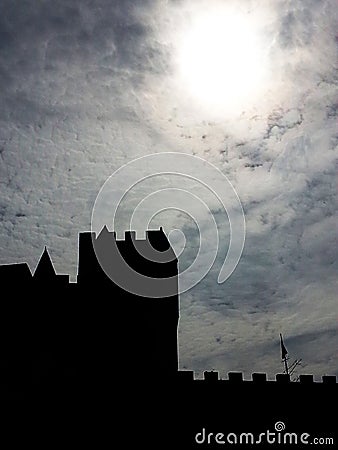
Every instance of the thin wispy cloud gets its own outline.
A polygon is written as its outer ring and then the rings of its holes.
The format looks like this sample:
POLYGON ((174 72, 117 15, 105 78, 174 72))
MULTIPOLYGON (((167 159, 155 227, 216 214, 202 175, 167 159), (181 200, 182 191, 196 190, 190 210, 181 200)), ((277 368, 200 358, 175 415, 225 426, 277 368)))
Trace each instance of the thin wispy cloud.
MULTIPOLYGON (((130 160, 153 152, 174 151, 198 155, 216 165, 232 182, 242 202, 247 222, 247 238, 241 261, 231 278, 223 285, 217 285, 217 276, 228 241, 222 213, 214 213, 221 231, 221 247, 215 266, 206 278, 190 292, 181 296, 180 365, 199 371, 211 367, 222 372, 229 370, 265 370, 271 374, 281 369, 278 347, 278 333, 284 332, 290 354, 304 359, 307 371, 319 376, 325 373, 337 374, 335 349, 337 316, 336 200, 337 128, 337 77, 336 2, 332 0, 282 1, 230 1, 227 6, 257 34, 265 60, 264 82, 251 89, 238 108, 228 106, 229 85, 216 91, 214 106, 190 89, 186 78, 182 82, 179 51, 192 26, 211 11, 221 7, 221 1, 75 1, 22 1, 2 0, 0 20, 0 227, 1 263, 28 261, 34 269, 43 248, 47 244, 58 271, 76 276, 77 232, 90 228, 91 211, 98 191, 109 175, 130 160)), ((190 221, 184 215, 171 217, 166 223, 183 229, 190 248, 182 256, 181 265, 187 265, 194 254, 196 234, 190 221)))

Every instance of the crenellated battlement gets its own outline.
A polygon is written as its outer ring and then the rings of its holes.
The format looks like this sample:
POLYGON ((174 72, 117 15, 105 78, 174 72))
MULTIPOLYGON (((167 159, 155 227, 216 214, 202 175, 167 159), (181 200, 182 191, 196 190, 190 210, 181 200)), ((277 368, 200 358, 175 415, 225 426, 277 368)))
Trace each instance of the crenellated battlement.
MULTIPOLYGON (((184 370, 182 371, 178 371, 177 378, 180 382, 184 383, 201 382, 210 383, 233 384, 245 383, 258 384, 262 385, 268 383, 284 384, 293 383, 290 378, 290 375, 284 374, 285 373, 275 375, 275 379, 268 379, 267 373, 252 373, 251 379, 245 379, 242 372, 228 372, 227 378, 221 378, 218 371, 205 371, 203 380, 195 378, 194 371, 184 370)), ((318 384, 333 385, 337 384, 337 377, 334 375, 323 375, 321 381, 315 381, 313 375, 309 374, 304 374, 299 376, 298 382, 303 385, 318 384)))
MULTIPOLYGON (((125 384, 129 386, 160 383, 164 386, 173 386, 177 388, 192 386, 202 390, 218 391, 219 386, 231 386, 226 392, 246 390, 246 386, 254 386, 253 391, 285 390, 292 390, 294 385, 311 386, 311 390, 319 391, 314 386, 323 385, 319 390, 335 391, 337 384, 336 376, 323 376, 320 382, 314 380, 313 375, 305 374, 299 376, 298 383, 291 382, 289 375, 278 373, 272 381, 265 373, 254 373, 246 380, 242 372, 231 372, 223 379, 217 371, 204 371, 204 379, 196 379, 193 371, 178 371, 178 342, 179 300, 177 279, 178 271, 177 258, 163 229, 145 231, 145 240, 132 230, 125 231, 124 239, 118 239, 116 232, 109 230, 105 225, 99 233, 85 232, 79 234, 78 274, 76 283, 69 283, 69 276, 56 273, 52 260, 46 246, 33 274, 26 263, 0 266, 0 281, 6 289, 14 292, 10 300, 0 301, 0 316, 2 323, 0 330, 1 342, 7 343, 1 347, 0 358, 6 368, 0 372, 0 383, 14 390, 25 380, 26 386, 34 386, 46 383, 70 388, 75 384, 80 388, 91 383, 94 390, 99 385, 108 386, 117 378, 116 373, 123 373, 125 384), (174 280, 174 295, 162 296, 160 301, 150 295, 143 296, 124 288, 104 267, 104 263, 114 275, 125 264, 149 279, 157 278, 162 284, 166 277, 174 280)), ((131 278, 126 277, 129 287, 131 278)))
POLYGON ((118 239, 116 232, 109 230, 105 225, 98 234, 91 232, 80 233, 79 238, 78 274, 77 279, 78 283, 87 283, 94 272, 104 283, 107 274, 110 279, 114 279, 114 273, 118 272, 122 262, 126 262, 129 267, 138 273, 153 278, 160 278, 173 277, 177 275, 177 259, 175 254, 171 247, 166 235, 161 227, 159 230, 147 230, 145 234, 145 239, 138 239, 135 231, 131 230, 125 231, 124 239, 118 239))
POLYGON ((6 368, 0 372, 0 383, 9 386, 10 391, 22 385, 33 387, 47 383, 66 388, 74 383, 79 387, 92 383, 92 390, 99 382, 108 385, 116 378, 116 371, 123 367, 125 371, 125 380, 145 380, 148 376, 147 368, 152 367, 167 378, 176 374, 178 367, 178 350, 177 331, 179 316, 179 304, 177 278, 178 272, 177 259, 163 230, 146 230, 145 239, 138 239, 135 231, 126 231, 123 240, 117 239, 116 233, 105 227, 98 233, 84 232, 79 234, 78 258, 78 271, 76 283, 70 283, 68 275, 58 275, 46 246, 33 274, 26 263, 0 266, 0 281, 8 292, 12 292, 10 299, 3 299, 0 303, 0 339, 4 344, 0 350, 0 362, 6 368), (148 280, 158 281, 159 290, 167 279, 171 288, 170 295, 162 295, 161 301, 149 294, 153 292, 148 280), (147 282, 145 293, 133 289, 133 271, 147 282))

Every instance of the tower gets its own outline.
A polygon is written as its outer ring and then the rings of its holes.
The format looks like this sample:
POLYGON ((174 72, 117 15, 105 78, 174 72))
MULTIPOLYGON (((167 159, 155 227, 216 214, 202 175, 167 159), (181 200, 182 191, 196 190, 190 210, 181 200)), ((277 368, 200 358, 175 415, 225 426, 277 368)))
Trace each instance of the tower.
POLYGON ((178 369, 178 354, 177 331, 179 315, 178 285, 177 280, 178 270, 176 257, 163 230, 147 230, 145 239, 137 239, 134 231, 126 231, 124 240, 116 240, 116 234, 104 227, 97 237, 94 233, 79 233, 79 252, 77 285, 78 295, 86 299, 86 307, 90 313, 90 332, 92 339, 87 343, 90 352, 103 373, 123 371, 123 378, 129 376, 135 379, 148 379, 153 371, 163 377, 174 376, 178 369), (154 298, 136 294, 121 287, 107 275, 99 263, 113 272, 119 268, 119 252, 124 261, 138 273, 151 278, 159 278, 165 282, 169 277, 175 285, 174 295, 162 298, 154 298), (169 252, 169 260, 162 258, 165 253, 167 257, 169 252))

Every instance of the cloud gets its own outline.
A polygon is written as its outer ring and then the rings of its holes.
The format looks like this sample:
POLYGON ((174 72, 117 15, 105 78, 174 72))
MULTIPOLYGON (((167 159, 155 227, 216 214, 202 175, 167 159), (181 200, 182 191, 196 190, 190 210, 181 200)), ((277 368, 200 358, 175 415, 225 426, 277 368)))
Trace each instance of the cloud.
MULTIPOLYGON (((296 357, 303 357, 307 364, 306 370, 317 375, 336 372, 332 345, 337 314, 335 277, 337 260, 333 250, 337 245, 334 231, 336 191, 335 170, 337 158, 337 113, 336 36, 336 5, 333 0, 228 2, 259 24, 269 62, 269 75, 258 101, 251 101, 238 113, 209 110, 189 96, 179 84, 175 53, 193 16, 220 3, 215 1, 67 1, 21 1, 3 0, 0 21, 0 225, 1 263, 28 261, 33 269, 44 246, 48 244, 58 272, 76 274, 77 233, 90 227, 91 212, 97 193, 108 176, 127 161, 149 153, 165 151, 187 152, 202 157, 215 164, 233 183, 242 201, 247 223, 247 239, 242 259, 232 277, 223 286, 215 283, 228 240, 223 214, 214 209, 221 232, 221 249, 213 269, 203 282, 181 298, 180 365, 200 371, 210 367, 224 372, 228 370, 266 370, 273 375, 280 367, 278 352, 278 334, 283 330, 296 357)), ((195 232, 189 221, 183 215, 170 217, 166 223, 184 229, 189 246, 182 258, 182 265, 187 265, 195 254, 195 232)), ((130 213, 131 203, 125 205, 125 214, 130 213)))

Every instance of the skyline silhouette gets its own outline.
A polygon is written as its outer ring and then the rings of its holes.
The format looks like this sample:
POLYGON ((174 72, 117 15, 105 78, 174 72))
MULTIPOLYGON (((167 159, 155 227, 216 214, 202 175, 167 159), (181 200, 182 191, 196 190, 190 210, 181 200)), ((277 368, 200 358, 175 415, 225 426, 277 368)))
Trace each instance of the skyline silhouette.
MULTIPOLYGON (((22 263, 0 265, 0 279, 5 290, 15 286, 16 292, 15 303, 2 302, 3 313, 16 320, 24 319, 44 331, 43 314, 50 320, 49 325, 59 337, 60 349, 63 341, 75 337, 70 329, 76 325, 82 331, 82 338, 86 340, 86 334, 94 332, 94 328, 85 332, 84 325, 75 320, 76 314, 85 319, 90 314, 98 320, 101 312, 101 321, 106 320, 105 313, 110 312, 127 318, 130 323, 129 330, 134 330, 122 338, 131 348, 135 348, 135 342, 143 343, 148 352, 135 351, 134 357, 129 359, 120 355, 119 366, 131 369, 130 360, 134 361, 132 366, 141 368, 139 376, 149 367, 157 367, 165 375, 173 376, 179 369, 178 355, 179 295, 158 299, 139 296, 125 290, 119 286, 111 279, 107 269, 111 272, 118 271, 119 257, 120 254, 129 267, 151 279, 173 277, 177 292, 178 261, 162 228, 146 231, 146 239, 137 239, 135 231, 126 231, 124 240, 116 240, 116 233, 111 231, 105 226, 97 236, 92 232, 83 232, 79 234, 78 270, 76 283, 71 283, 68 275, 56 273, 46 245, 33 274, 26 263, 22 263), (65 326, 63 339, 56 331, 57 320, 65 326), (82 310, 76 311, 75 304, 80 301, 82 310), (14 304, 21 307, 13 311, 14 304), (96 305, 98 299, 102 302, 101 306, 96 305), (51 297, 45 295, 50 289, 51 297), (155 325, 161 319, 160 326, 155 325), (69 317, 74 319, 73 325, 69 317), (162 355, 170 355, 169 359, 162 355), (157 347, 161 344, 162 351, 157 347), (154 336, 160 336, 159 341, 154 336)), ((1 328, 10 333, 10 321, 1 328)), ((22 326, 20 333, 28 332, 27 324, 22 326)), ((103 333, 102 327, 98 325, 99 333, 103 333)), ((48 335, 53 343, 51 330, 48 335)), ((181 372, 189 374, 193 372, 186 370, 181 372)), ((211 373, 206 368, 205 373, 211 373)), ((334 375, 328 379, 335 379, 334 375)))
POLYGON ((336 377, 323 375, 321 382, 315 382, 311 374, 301 374, 297 383, 291 382, 289 374, 277 374, 275 380, 268 380, 266 373, 252 373, 252 380, 244 380, 242 372, 229 372, 226 379, 221 379, 217 371, 204 370, 204 379, 196 379, 193 371, 179 369, 178 327, 179 323, 179 295, 163 298, 148 298, 126 291, 113 282, 102 268, 96 254, 96 243, 105 253, 109 264, 118 268, 117 250, 127 263, 149 277, 163 279, 178 276, 178 263, 163 229, 147 231, 145 240, 137 240, 134 232, 126 231, 124 240, 116 240, 116 235, 105 227, 98 236, 89 232, 79 233, 79 253, 77 283, 69 283, 69 275, 57 275, 46 246, 33 275, 26 263, 22 263, 0 266, 0 280, 3 291, 0 318, 1 366, 0 389, 2 393, 27 393, 74 396, 100 409, 106 401, 110 401, 118 413, 116 427, 126 433, 132 428, 135 434, 128 442, 156 447, 165 434, 167 443, 185 448, 219 448, 222 431, 259 433, 281 421, 291 430, 301 433, 316 431, 316 436, 328 436, 336 441, 335 417, 329 413, 327 402, 336 400, 338 391, 336 377), (160 260, 159 253, 169 254, 172 258, 160 260), (149 411, 145 416, 142 411, 146 404, 149 411), (143 256, 137 253, 137 249, 144 251, 143 256))

